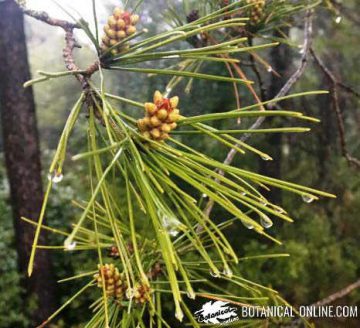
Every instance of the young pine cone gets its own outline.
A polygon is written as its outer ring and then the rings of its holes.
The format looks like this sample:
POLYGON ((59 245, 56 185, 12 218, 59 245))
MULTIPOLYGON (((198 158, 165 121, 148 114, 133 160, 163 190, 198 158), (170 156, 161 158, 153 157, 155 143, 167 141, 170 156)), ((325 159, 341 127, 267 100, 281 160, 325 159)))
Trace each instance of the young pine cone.
POLYGON ((195 21, 199 19, 200 18, 199 14, 199 10, 192 10, 186 18, 188 23, 194 22, 195 21))
POLYGON ((249 17, 250 19, 249 24, 253 26, 258 24, 261 20, 263 16, 263 13, 265 5, 265 0, 247 0, 247 3, 250 4, 254 4, 250 9, 249 17))
POLYGON ((156 91, 154 95, 153 103, 145 103, 146 116, 143 118, 138 120, 138 125, 139 129, 144 137, 159 141, 169 138, 169 133, 177 127, 177 122, 180 118, 180 112, 177 106, 179 101, 179 97, 164 98, 160 92, 156 91))
MULTIPOLYGON (((113 10, 113 15, 110 16, 107 23, 104 28, 105 35, 102 38, 102 51, 106 51, 111 47, 115 45, 136 32, 136 28, 135 26, 139 20, 139 15, 134 15, 117 7, 113 10)), ((129 48, 129 44, 122 44, 112 50, 111 53, 112 55, 116 55, 121 53, 129 48)))
POLYGON ((144 284, 139 284, 134 287, 134 299, 135 303, 140 304, 144 304, 145 302, 149 302, 151 299, 151 291, 150 287, 144 284))
POLYGON ((120 256, 118 248, 115 246, 111 246, 108 251, 108 256, 115 259, 119 258, 120 256))
POLYGON ((118 300, 122 300, 124 298, 126 287, 121 275, 118 269, 112 264, 106 264, 102 266, 98 265, 99 272, 94 275, 94 277, 97 281, 97 285, 99 288, 103 288, 103 277, 104 279, 105 289, 108 297, 113 297, 118 300))

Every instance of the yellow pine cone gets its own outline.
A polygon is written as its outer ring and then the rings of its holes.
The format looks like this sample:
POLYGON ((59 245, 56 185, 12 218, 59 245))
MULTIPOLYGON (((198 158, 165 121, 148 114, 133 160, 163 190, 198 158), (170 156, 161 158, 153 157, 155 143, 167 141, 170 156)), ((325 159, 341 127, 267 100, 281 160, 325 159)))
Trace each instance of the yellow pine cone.
POLYGON ((152 103, 145 103, 145 109, 146 113, 145 117, 140 119, 137 121, 138 127, 140 131, 145 138, 149 138, 153 140, 160 141, 169 138, 169 133, 177 127, 177 121, 181 118, 179 109, 177 109, 179 102, 179 98, 176 96, 169 99, 164 97, 163 96, 160 91, 155 91, 152 103))
POLYGON ((265 5, 265 0, 247 0, 247 3, 250 4, 255 3, 255 5, 250 8, 249 18, 250 18, 249 24, 252 25, 257 25, 261 20, 263 16, 263 13, 265 5))
MULTIPOLYGON (((101 44, 102 51, 106 51, 111 47, 115 45, 136 32, 137 31, 135 26, 139 20, 139 16, 125 11, 118 7, 116 7, 113 12, 113 13, 108 19, 107 23, 104 27, 104 34, 102 38, 102 46, 101 44)), ((121 53, 129 48, 129 44, 122 44, 111 51, 112 55, 116 55, 121 53)))
POLYGON ((106 264, 102 266, 98 265, 99 272, 94 275, 95 280, 96 279, 98 288, 102 288, 105 287, 106 293, 108 297, 113 297, 118 300, 123 300, 126 286, 118 269, 112 264, 106 264))

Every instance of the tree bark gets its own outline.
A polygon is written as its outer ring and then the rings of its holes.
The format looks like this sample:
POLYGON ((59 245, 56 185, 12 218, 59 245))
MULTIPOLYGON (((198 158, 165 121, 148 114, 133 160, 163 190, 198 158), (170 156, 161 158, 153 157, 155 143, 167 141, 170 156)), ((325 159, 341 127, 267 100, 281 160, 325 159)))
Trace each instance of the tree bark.
MULTIPOLYGON (((55 279, 51 271, 51 264, 49 254, 45 251, 38 251, 36 258, 34 274, 31 278, 27 278, 26 273, 34 232, 34 227, 20 220, 22 216, 37 220, 41 206, 43 194, 41 176, 40 154, 33 93, 31 88, 24 89, 22 84, 30 78, 29 65, 27 59, 27 53, 23 13, 13 0, 0 1, 0 102, 5 162, 10 185, 16 245, 18 256, 18 265, 23 278, 22 282, 25 288, 27 297, 36 296, 38 310, 33 312, 33 319, 35 323, 39 323, 48 317, 55 307, 55 297, 54 293, 55 279)), ((41 235, 41 243, 44 243, 45 236, 41 235)))

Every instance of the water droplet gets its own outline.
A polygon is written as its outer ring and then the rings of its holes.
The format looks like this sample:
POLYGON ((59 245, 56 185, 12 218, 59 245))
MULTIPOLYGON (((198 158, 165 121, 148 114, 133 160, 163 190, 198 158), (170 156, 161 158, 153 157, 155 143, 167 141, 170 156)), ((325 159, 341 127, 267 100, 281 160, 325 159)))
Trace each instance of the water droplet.
POLYGON ((268 202, 263 200, 259 202, 264 206, 267 206, 268 204, 268 202))
POLYGON ((53 174, 49 173, 47 177, 48 177, 48 180, 51 181, 56 184, 57 183, 61 182, 63 179, 63 174, 61 172, 57 172, 55 170, 53 174))
POLYGON ((305 203, 312 203, 315 199, 316 198, 312 195, 308 194, 304 194, 303 193, 302 198, 305 203))
POLYGON ((179 308, 177 308, 175 315, 176 318, 181 322, 182 322, 184 315, 181 309, 179 308))
POLYGON ((169 231, 168 229, 169 234, 173 237, 175 237, 179 234, 179 230, 174 229, 170 229, 169 231))
POLYGON ((132 299, 134 296, 134 289, 132 288, 128 288, 126 291, 126 296, 128 299, 132 299))
POLYGON ((196 297, 196 295, 192 289, 191 291, 187 291, 186 296, 187 294, 187 297, 191 299, 195 299, 196 297))
POLYGON ((273 72, 273 68, 270 66, 268 66, 267 70, 269 73, 273 72))
POLYGON ((342 17, 341 16, 337 16, 335 20, 336 24, 340 24, 342 20, 342 17))
POLYGON ((218 270, 214 271, 215 270, 210 270, 210 275, 215 278, 219 278, 220 276, 220 272, 218 270))
POLYGON ((180 232, 182 224, 181 223, 177 218, 173 217, 171 217, 163 213, 163 211, 159 210, 158 211, 158 215, 160 216, 161 220, 163 226, 166 230, 172 237, 176 237, 180 232))
POLYGON ((241 221, 246 228, 252 230, 250 229, 254 229, 254 226, 250 223, 247 222, 243 220, 241 221))
POLYGON ((168 98, 172 90, 172 88, 168 87, 167 87, 164 94, 163 95, 164 98, 168 98))
POLYGON ((226 277, 231 278, 233 275, 233 271, 228 267, 226 268, 224 268, 223 273, 226 277))
POLYGON ((275 211, 281 214, 283 213, 287 213, 286 212, 283 208, 276 206, 274 206, 275 211))
POLYGON ((202 196, 203 198, 207 198, 209 196, 207 194, 203 193, 202 196))
POLYGON ((267 215, 263 214, 261 216, 260 223, 263 227, 267 229, 273 226, 273 222, 272 221, 267 215))
POLYGON ((76 242, 68 240, 65 240, 64 245, 65 249, 69 251, 74 250, 77 244, 76 242))
POLYGON ((248 194, 246 192, 242 192, 241 194, 242 196, 246 196, 248 194))
POLYGON ((262 160, 266 161, 270 161, 273 159, 268 155, 265 154, 261 156, 262 160))

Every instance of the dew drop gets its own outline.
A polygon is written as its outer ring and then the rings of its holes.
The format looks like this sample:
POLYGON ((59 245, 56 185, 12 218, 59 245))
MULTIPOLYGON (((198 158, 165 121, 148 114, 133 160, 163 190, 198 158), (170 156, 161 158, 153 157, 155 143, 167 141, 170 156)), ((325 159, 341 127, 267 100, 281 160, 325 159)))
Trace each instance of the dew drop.
POLYGON ((267 70, 269 73, 273 72, 273 68, 270 66, 268 66, 267 70))
POLYGON ((161 220, 163 226, 166 230, 172 237, 176 237, 180 232, 181 226, 182 225, 180 221, 174 217, 170 217, 165 214, 160 210, 158 210, 158 215, 160 216, 161 220))
POLYGON ((233 275, 233 271, 228 267, 226 268, 224 268, 223 273, 226 277, 231 278, 233 275))
POLYGON ((132 299, 134 296, 134 289, 132 288, 128 288, 126 291, 126 296, 128 299, 132 299))
POLYGON ((175 316, 180 322, 182 322, 184 317, 184 315, 181 309, 179 307, 176 311, 175 316))
POLYGON ((196 297, 195 293, 193 292, 195 291, 190 290, 192 291, 187 291, 187 293, 186 294, 189 299, 195 299, 196 297))
POLYGON ((299 54, 304 54, 305 50, 303 47, 299 50, 299 54))
POLYGON ((271 161, 272 159, 270 156, 265 154, 266 155, 261 156, 262 160, 267 161, 271 161))
POLYGON ((164 98, 168 98, 172 90, 172 88, 168 87, 167 87, 164 94, 163 95, 164 98))
POLYGON ((303 193, 302 198, 305 203, 312 203, 315 199, 315 197, 309 194, 304 194, 303 193))
POLYGON ((57 183, 61 182, 63 179, 63 174, 59 172, 54 172, 53 174, 49 173, 48 176, 47 175, 49 181, 51 181, 56 184, 57 183))
POLYGON ((286 211, 282 208, 277 206, 275 207, 274 207, 276 212, 280 213, 281 214, 286 213, 286 211))
POLYGON ((242 197, 243 196, 246 196, 248 194, 245 192, 241 192, 242 197))
POLYGON ((175 237, 179 234, 179 230, 177 230, 173 228, 173 229, 168 230, 169 234, 173 237, 175 237))
POLYGON ((340 24, 342 20, 342 17, 341 16, 337 16, 335 20, 336 24, 340 24))
POLYGON ((209 196, 207 194, 203 193, 202 196, 203 198, 207 198, 209 196))
POLYGON ((65 240, 64 245, 65 249, 69 251, 70 251, 74 250, 77 244, 78 243, 69 240, 65 240))
POLYGON ((267 229, 272 227, 273 226, 273 222, 272 221, 267 215, 264 214, 261 216, 260 223, 263 227, 267 229))
POLYGON ((250 229, 254 229, 254 226, 250 223, 247 222, 243 220, 241 221, 246 228, 252 230, 250 229))
POLYGON ((215 278, 219 278, 220 276, 220 272, 217 270, 218 271, 210 270, 210 275, 215 278))

